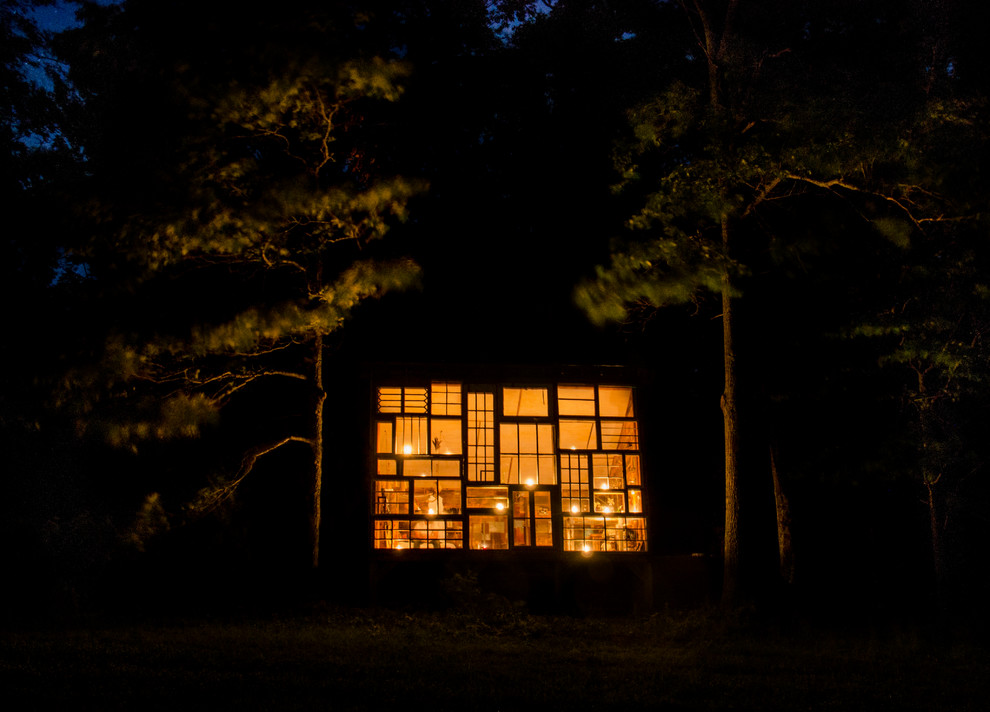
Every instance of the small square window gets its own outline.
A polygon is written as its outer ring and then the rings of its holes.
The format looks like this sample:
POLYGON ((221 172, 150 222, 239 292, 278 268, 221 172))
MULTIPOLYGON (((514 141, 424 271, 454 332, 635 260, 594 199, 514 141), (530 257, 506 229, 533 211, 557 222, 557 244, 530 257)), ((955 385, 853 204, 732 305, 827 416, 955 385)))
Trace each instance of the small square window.
POLYGON ((559 422, 560 450, 597 450, 597 428, 594 420, 567 420, 561 419, 559 422))
POLYGON ((600 386, 599 391, 600 416, 605 417, 629 418, 634 417, 632 388, 626 387, 600 386))

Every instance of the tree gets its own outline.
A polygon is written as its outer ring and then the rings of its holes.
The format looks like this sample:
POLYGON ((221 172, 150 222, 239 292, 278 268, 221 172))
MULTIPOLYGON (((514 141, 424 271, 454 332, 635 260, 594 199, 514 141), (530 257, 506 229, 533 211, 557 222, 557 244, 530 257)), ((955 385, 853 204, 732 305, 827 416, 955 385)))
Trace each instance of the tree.
MULTIPOLYGON (((912 45, 918 18, 882 2, 852 11, 735 0, 718 4, 694 0, 681 4, 697 43, 686 51, 681 73, 661 93, 629 111, 632 136, 616 154, 624 191, 638 196, 642 206, 627 223, 633 238, 613 244, 611 263, 579 287, 577 298, 595 322, 626 319, 631 305, 649 310, 680 303, 707 304, 704 294, 717 296, 722 333, 725 500, 723 602, 731 605, 763 594, 772 580, 771 555, 779 547, 779 561, 787 560, 788 531, 777 528, 778 547, 770 545, 773 520, 776 458, 768 446, 770 425, 762 424, 769 373, 760 367, 757 351, 773 352, 772 304, 786 301, 778 290, 789 273, 806 273, 815 259, 848 241, 862 252, 873 249, 861 239, 864 227, 896 243, 944 213, 945 203, 918 169, 915 126, 926 102, 912 45)), ((787 522, 779 486, 776 499, 778 528, 787 522)))
POLYGON ((968 528, 962 520, 984 504, 973 496, 975 475, 985 468, 987 454, 979 424, 985 421, 988 383, 987 337, 990 330, 990 294, 986 281, 986 191, 978 169, 986 159, 985 106, 983 100, 954 86, 934 100, 915 141, 918 169, 929 173, 928 182, 938 194, 951 197, 951 218, 926 222, 906 240, 895 268, 885 275, 882 297, 871 301, 872 313, 866 312, 849 333, 870 342, 879 355, 878 364, 896 374, 900 388, 889 395, 902 401, 907 425, 903 446, 913 457, 906 467, 920 487, 927 515, 936 598, 940 614, 946 613, 966 577, 961 570, 981 570, 980 562, 966 562, 970 534, 956 534, 968 528))
POLYGON ((361 251, 407 217, 408 202, 425 187, 419 182, 376 173, 374 162, 381 138, 375 116, 377 104, 397 101, 408 69, 398 58, 362 45, 365 18, 358 9, 302 3, 274 17, 264 8, 201 7, 177 9, 174 3, 133 2, 125 10, 89 8, 88 26, 66 34, 61 47, 86 107, 76 118, 75 135, 89 156, 92 177, 82 212, 90 236, 74 254, 86 263, 101 304, 117 304, 98 363, 71 372, 60 402, 76 410, 81 428, 102 433, 113 445, 136 448, 145 443, 193 437, 252 402, 245 395, 253 390, 265 393, 261 407, 273 427, 234 440, 243 449, 239 466, 225 469, 186 506, 187 514, 211 511, 228 498, 263 456, 297 442, 309 449, 309 541, 311 566, 318 566, 324 453, 324 344, 362 300, 414 284, 418 269, 409 259, 362 259, 361 251), (286 393, 304 405, 275 418, 273 408, 286 393), (262 387, 272 380, 303 385, 301 390, 262 387))

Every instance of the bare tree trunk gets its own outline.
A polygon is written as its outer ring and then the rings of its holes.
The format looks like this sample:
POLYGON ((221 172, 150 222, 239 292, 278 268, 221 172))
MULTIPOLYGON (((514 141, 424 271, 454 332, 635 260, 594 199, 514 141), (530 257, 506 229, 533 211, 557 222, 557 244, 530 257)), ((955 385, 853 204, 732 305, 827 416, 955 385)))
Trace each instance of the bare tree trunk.
MULTIPOLYGON (((737 403, 737 372, 735 348, 733 339, 734 329, 733 299, 728 269, 722 275, 722 316, 723 336, 724 388, 721 400, 724 427, 725 467, 725 519, 724 524, 722 604, 729 606, 737 604, 740 596, 739 567, 739 463, 741 444, 737 403)), ((722 217, 722 234, 724 247, 728 248, 729 234, 727 216, 722 217)))
POLYGON ((774 489, 774 495, 776 508, 779 569, 781 579, 784 583, 789 585, 794 583, 794 558, 792 546, 791 527, 791 519, 789 501, 782 487, 777 466, 777 449, 776 444, 772 443, 770 449, 770 463, 774 489))
POLYGON ((317 397, 314 412, 313 455, 314 459, 313 478, 310 494, 310 531, 312 556, 311 565, 315 570, 319 565, 321 517, 322 476, 323 472, 324 408, 326 397, 323 381, 323 334, 316 334, 314 348, 314 381, 317 392, 317 397))
POLYGON ((925 481, 927 492, 927 501, 929 512, 934 571, 937 591, 940 595, 943 588, 943 567, 940 530, 935 492, 938 479, 925 481))
POLYGON ((927 371, 920 367, 915 367, 918 383, 916 400, 922 443, 925 453, 922 465, 922 481, 926 490, 932 549, 932 559, 937 606, 942 607, 944 596, 944 573, 941 535, 942 529, 939 522, 938 499, 936 495, 936 489, 943 473, 943 464, 940 459, 929 454, 934 438, 931 409, 933 406, 930 400, 925 379, 927 371))

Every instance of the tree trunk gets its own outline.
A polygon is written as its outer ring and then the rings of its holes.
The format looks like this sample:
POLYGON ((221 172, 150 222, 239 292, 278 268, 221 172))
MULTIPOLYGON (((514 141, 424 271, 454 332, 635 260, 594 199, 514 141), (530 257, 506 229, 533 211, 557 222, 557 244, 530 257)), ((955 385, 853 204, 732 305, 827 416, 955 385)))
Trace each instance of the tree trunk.
MULTIPOLYGON (((741 444, 737 403, 737 371, 735 347, 733 338, 734 328, 733 300, 728 267, 722 275, 722 305, 724 388, 721 400, 724 427, 725 467, 725 518, 724 525, 722 605, 732 606, 739 602, 740 593, 739 570, 739 464, 741 444)), ((722 217, 722 235, 724 248, 728 249, 729 235, 727 216, 722 217)))
POLYGON ((939 522, 938 499, 936 495, 936 488, 941 479, 944 465, 937 456, 931 454, 934 449, 929 446, 933 444, 935 437, 931 412, 932 404, 929 399, 925 378, 926 370, 919 367, 915 369, 918 381, 916 402, 918 409, 918 416, 921 433, 922 447, 924 451, 922 463, 922 481, 926 490, 932 552, 932 560, 937 604, 941 610, 944 599, 944 577, 943 556, 941 536, 942 528, 939 522))
POLYGON ((944 572, 943 567, 941 541, 941 529, 938 519, 938 510, 936 501, 935 490, 937 480, 926 480, 925 485, 927 492, 927 501, 929 513, 929 518, 936 589, 941 604, 944 572))
POLYGON ((314 432, 312 437, 314 462, 313 473, 310 495, 310 511, 309 532, 311 540, 311 564, 314 569, 319 566, 321 517, 322 476, 323 472, 324 408, 326 397, 323 381, 323 335, 317 333, 314 344, 314 382, 317 392, 317 396, 314 411, 314 432))
POLYGON ((773 482, 776 511, 780 579, 786 584, 790 585, 794 583, 794 559, 791 534, 791 518, 788 498, 782 487, 777 466, 777 448, 775 443, 771 443, 770 452, 770 465, 773 482))

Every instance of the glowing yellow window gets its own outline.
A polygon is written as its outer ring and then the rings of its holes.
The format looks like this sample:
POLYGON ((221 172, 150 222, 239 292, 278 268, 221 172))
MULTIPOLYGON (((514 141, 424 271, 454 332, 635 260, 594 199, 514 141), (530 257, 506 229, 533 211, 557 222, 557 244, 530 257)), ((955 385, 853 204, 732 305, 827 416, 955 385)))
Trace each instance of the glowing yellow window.
POLYGON ((492 550, 508 549, 508 540, 507 531, 509 518, 505 515, 496 516, 480 515, 471 515, 469 519, 469 548, 479 550, 494 549, 492 550))
POLYGON ((461 386, 459 383, 437 382, 431 383, 431 400, 430 411, 432 415, 436 415, 457 416, 461 415, 461 386))
POLYGON ((466 488, 466 507, 472 509, 491 509, 497 512, 503 512, 507 510, 508 506, 508 487, 502 486, 472 486, 466 488))
POLYGON ((632 387, 622 387, 600 386, 599 391, 600 416, 605 417, 612 417, 629 418, 634 417, 632 387))
POLYGON ((408 495, 409 491, 408 482, 391 480, 378 480, 375 487, 375 514, 409 514, 409 500, 408 495))
POLYGON ((567 420, 561 419, 559 423, 560 450, 592 450, 597 449, 597 428, 594 420, 567 420))
POLYGON ((398 417, 396 420, 395 453, 404 455, 417 454, 427 454, 428 450, 427 421, 426 417, 398 417))
POLYGON ((446 418, 432 418, 431 423, 430 449, 432 454, 453 455, 458 455, 462 454, 461 420, 446 418))
POLYGON ((503 415, 514 417, 547 417, 549 410, 547 392, 547 388, 503 388, 503 415))
POLYGON ((595 390, 593 386, 558 386, 558 413, 562 416, 595 416, 595 390))

